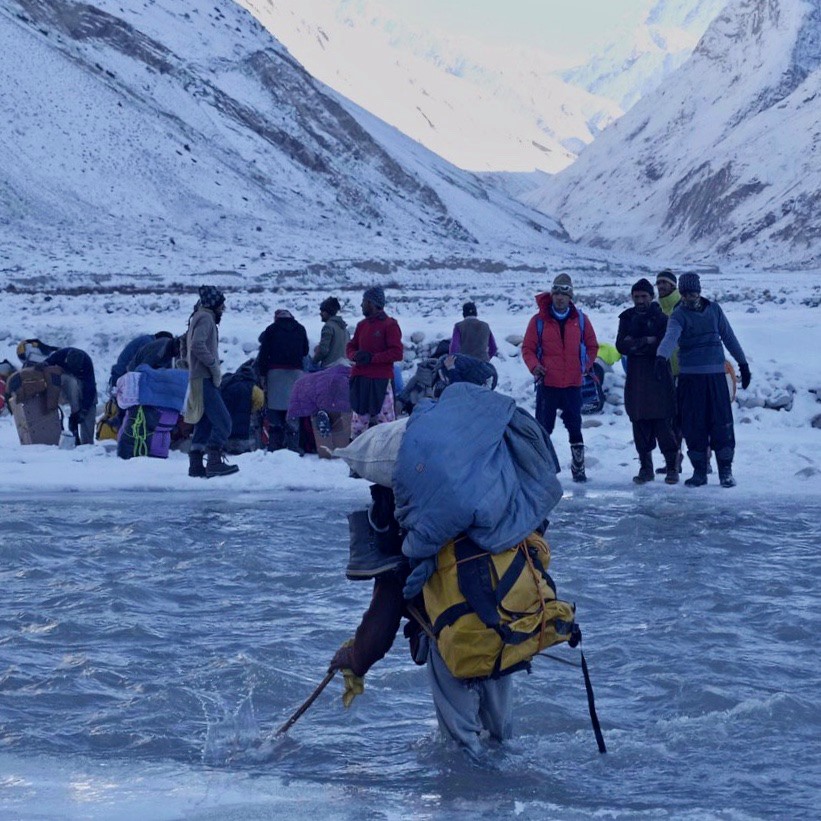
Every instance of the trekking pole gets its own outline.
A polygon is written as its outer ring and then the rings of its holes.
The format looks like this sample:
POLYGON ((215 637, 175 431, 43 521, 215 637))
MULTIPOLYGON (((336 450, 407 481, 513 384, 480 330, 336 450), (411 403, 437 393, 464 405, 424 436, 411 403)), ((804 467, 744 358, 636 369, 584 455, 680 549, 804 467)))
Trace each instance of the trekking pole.
POLYGON ((607 752, 605 743, 601 729, 595 706, 595 700, 586 660, 583 651, 580 646, 581 663, 585 684, 589 712, 599 752, 604 755, 607 752))
POLYGON ((333 669, 328 671, 320 683, 306 700, 282 726, 274 733, 274 739, 286 733, 290 728, 310 707, 320 694, 335 676, 337 670, 333 669))
POLYGON ((407 603, 406 608, 409 614, 415 619, 431 641, 436 642, 436 637, 431 627, 416 607, 407 603))
POLYGON ((588 709, 599 752, 604 755, 607 751, 595 705, 595 700, 592 685, 586 660, 583 652, 580 647, 581 660, 580 664, 559 657, 548 653, 541 652, 536 654, 536 656, 550 659, 573 667, 582 669, 588 705, 588 709))

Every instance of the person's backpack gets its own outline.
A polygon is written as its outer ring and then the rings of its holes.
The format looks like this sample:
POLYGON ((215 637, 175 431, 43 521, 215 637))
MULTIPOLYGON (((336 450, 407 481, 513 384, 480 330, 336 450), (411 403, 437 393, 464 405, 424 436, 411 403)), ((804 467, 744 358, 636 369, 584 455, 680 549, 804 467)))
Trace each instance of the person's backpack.
POLYGON ((101 417, 97 424, 96 431, 96 441, 112 440, 116 440, 118 436, 118 431, 121 420, 121 416, 119 407, 114 399, 109 399, 106 403, 101 417))
POLYGON ((62 368, 55 366, 47 366, 39 365, 35 367, 25 367, 10 376, 8 380, 6 390, 9 395, 13 397, 16 403, 22 403, 41 394, 45 394, 45 407, 49 412, 57 409, 60 397, 62 368))
POLYGON ((582 395, 581 414, 586 415, 599 413, 603 410, 605 402, 605 398, 603 386, 604 374, 604 370, 602 366, 596 362, 589 371, 585 372, 583 376, 583 381, 581 389, 582 395))
POLYGON ((575 647, 581 639, 581 632, 575 621, 575 605, 557 599, 555 585, 547 572, 550 559, 549 547, 542 537, 534 533, 526 539, 503 553, 493 554, 481 549, 465 536, 449 541, 436 556, 436 570, 423 587, 425 607, 437 642, 437 648, 450 672, 458 679, 496 678, 528 667, 533 656, 546 647, 565 641, 575 647))

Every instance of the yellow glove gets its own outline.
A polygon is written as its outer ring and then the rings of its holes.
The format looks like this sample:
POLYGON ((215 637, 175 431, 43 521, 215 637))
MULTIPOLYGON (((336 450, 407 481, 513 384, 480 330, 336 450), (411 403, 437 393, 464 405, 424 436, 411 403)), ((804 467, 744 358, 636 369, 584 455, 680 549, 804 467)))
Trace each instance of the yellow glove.
POLYGON ((350 707, 356 696, 360 695, 364 693, 364 677, 357 676, 351 669, 343 669, 342 672, 344 680, 344 689, 342 697, 343 704, 346 709, 350 707))

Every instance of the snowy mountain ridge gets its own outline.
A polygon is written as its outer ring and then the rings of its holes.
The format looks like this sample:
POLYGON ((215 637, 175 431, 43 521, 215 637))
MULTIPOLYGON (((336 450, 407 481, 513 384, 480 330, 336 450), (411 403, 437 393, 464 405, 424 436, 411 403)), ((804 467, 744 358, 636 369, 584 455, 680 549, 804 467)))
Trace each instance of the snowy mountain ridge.
POLYGON ((725 0, 648 0, 645 22, 626 39, 619 37, 603 56, 575 69, 544 49, 520 46, 492 46, 472 38, 429 31, 395 16, 377 0, 237 0, 278 37, 313 75, 459 167, 477 171, 530 172, 534 169, 554 173, 572 164, 579 152, 643 93, 654 87, 689 55, 712 17, 717 13, 725 0))
POLYGON ((547 181, 539 191, 523 196, 526 201, 558 216, 577 241, 621 252, 665 253, 670 257, 705 263, 711 259, 783 269, 821 267, 821 162, 821 2, 813 0, 733 0, 705 34, 690 59, 660 89, 646 97, 596 141, 570 169, 547 181))
POLYGON ((24 272, 83 271, 103 280, 116 274, 151 282, 194 271, 224 270, 265 272, 300 268, 306 262, 371 256, 377 260, 430 256, 478 256, 505 246, 543 251, 565 235, 557 222, 514 201, 444 161, 316 82, 251 16, 230 0, 216 0, 206 8, 194 0, 144 0, 124 8, 114 0, 98 0, 96 6, 71 0, 9 0, 0 11, 0 68, 7 80, 0 106, 0 138, 5 160, 0 171, 0 267, 6 279, 24 272))

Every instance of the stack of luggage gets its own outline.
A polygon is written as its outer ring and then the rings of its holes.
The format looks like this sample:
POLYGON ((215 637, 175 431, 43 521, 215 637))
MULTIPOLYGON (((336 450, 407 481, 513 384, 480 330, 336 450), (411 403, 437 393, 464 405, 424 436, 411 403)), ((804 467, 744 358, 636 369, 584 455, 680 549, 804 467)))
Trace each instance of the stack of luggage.
POLYGON ((188 383, 188 371, 175 369, 153 369, 142 364, 136 371, 126 373, 117 382, 117 404, 125 413, 118 435, 117 453, 120 458, 127 459, 142 456, 158 458, 167 458, 172 443, 172 432, 176 427, 183 409, 188 383))
MULTIPOLYGON (((288 419, 300 419, 300 426, 305 421, 310 420, 310 428, 315 445, 315 450, 320 458, 329 458, 332 450, 346 446, 350 442, 351 424, 351 410, 349 394, 349 382, 351 366, 339 363, 317 372, 304 374, 295 383, 290 396, 288 411, 288 419)), ((304 449, 310 452, 310 447, 304 449)))

